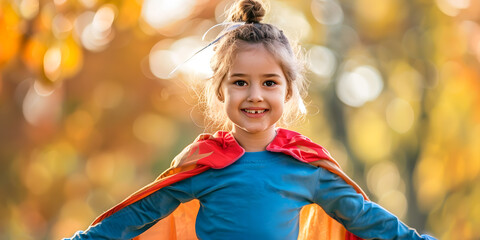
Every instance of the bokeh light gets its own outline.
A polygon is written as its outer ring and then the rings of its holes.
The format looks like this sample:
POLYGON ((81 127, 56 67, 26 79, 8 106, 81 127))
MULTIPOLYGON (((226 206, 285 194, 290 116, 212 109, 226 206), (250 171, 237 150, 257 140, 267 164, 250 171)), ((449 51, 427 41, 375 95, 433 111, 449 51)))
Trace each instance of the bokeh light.
POLYGON ((69 19, 65 16, 61 14, 57 14, 54 18, 52 24, 52 31, 56 38, 61 39, 63 39, 67 37, 69 33, 73 29, 73 25, 70 19, 69 19))
POLYGON ((319 76, 327 79, 332 76, 336 69, 336 58, 333 52, 329 49, 325 47, 321 46, 314 46, 310 48, 308 54, 308 58, 309 70, 319 76))
MULTIPOLYGON (((210 60, 214 53, 213 47, 209 47, 194 56, 187 62, 178 69, 180 71, 184 73, 191 76, 191 79, 205 79, 212 76, 213 72, 210 67, 210 60)), ((176 56, 180 56, 182 60, 187 60, 194 53, 201 49, 207 45, 207 42, 201 41, 199 37, 189 37, 187 38, 183 38, 178 40, 172 44, 171 49, 175 54, 176 56)))
POLYGON ((393 99, 388 105, 386 111, 386 117, 388 125, 398 133, 404 133, 408 131, 412 126, 414 122, 414 112, 410 104, 406 101, 402 99, 393 99))
POLYGON ((376 69, 371 66, 359 66, 352 71, 344 72, 339 79, 336 90, 338 96, 342 102, 350 106, 355 107, 359 107, 365 104, 366 102, 375 100, 379 95, 383 88, 383 81, 379 73, 376 69))
POLYGON ((311 6, 311 10, 315 19, 320 23, 330 25, 340 24, 343 20, 343 11, 341 7, 337 1, 335 0, 312 0, 311 6))
POLYGON ((277 13, 275 14, 266 15, 265 20, 273 24, 283 30, 285 34, 292 42, 305 41, 310 38, 312 33, 312 29, 310 23, 306 17, 305 14, 295 8, 291 7, 289 4, 279 1, 272 1, 270 11, 277 13), (287 18, 284 16, 290 16, 287 18))
POLYGON ((437 0, 435 1, 439 9, 445 14, 451 16, 457 16, 462 9, 467 9, 470 5, 470 0, 437 0))
POLYGON ((168 25, 174 22, 182 19, 187 17, 192 11, 195 5, 196 1, 192 0, 180 0, 176 1, 162 0, 147 0, 143 2, 142 13, 142 17, 152 28, 159 29, 168 25))
POLYGON ((377 112, 365 109, 361 109, 349 117, 349 125, 348 138, 354 152, 363 162, 370 163, 377 162, 382 160, 391 154, 392 146, 392 142, 391 138, 388 134, 388 127, 384 120, 384 116, 377 112), (363 139, 360 141, 356 140, 358 139, 363 139))
POLYGON ((60 68, 62 60, 62 55, 61 51, 59 47, 54 46, 47 50, 44 56, 44 61, 43 59, 44 66, 44 70, 45 74, 50 80, 55 81, 59 78, 61 69, 60 68))
MULTIPOLYGON (((24 98, 22 106, 23 114, 24 117, 27 122, 34 125, 38 125, 44 123, 52 123, 60 116, 62 95, 60 90, 56 90, 52 92, 37 91, 35 87, 36 84, 31 84, 29 89, 24 98)), ((37 89, 41 89, 38 86, 37 89)))
POLYGON ((39 1, 37 0, 21 0, 19 4, 20 12, 22 16, 23 17, 27 19, 31 19, 37 15, 39 11, 39 1))
POLYGON ((389 161, 383 161, 374 165, 369 169, 367 176, 367 182, 369 190, 373 193, 376 197, 381 198, 381 196, 391 190, 398 190, 400 186, 401 182, 401 177, 397 167, 395 164, 389 161))
POLYGON ((170 74, 175 68, 179 63, 179 61, 177 55, 173 52, 169 50, 158 50, 152 49, 152 51, 149 56, 149 64, 151 72, 157 77, 163 79, 165 79, 170 78, 170 74))

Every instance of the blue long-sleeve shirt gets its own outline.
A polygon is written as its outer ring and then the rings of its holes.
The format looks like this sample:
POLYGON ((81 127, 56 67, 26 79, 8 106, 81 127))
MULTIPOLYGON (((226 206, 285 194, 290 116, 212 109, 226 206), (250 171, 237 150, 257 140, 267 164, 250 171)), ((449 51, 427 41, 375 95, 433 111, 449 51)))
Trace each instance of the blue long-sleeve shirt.
POLYGON ((98 224, 84 231, 77 232, 72 239, 130 239, 142 233, 161 219, 173 212, 180 203, 196 199, 201 201, 196 223, 196 233, 199 239, 297 239, 299 230, 299 215, 302 207, 311 203, 317 203, 332 217, 341 223, 351 232, 364 239, 435 239, 426 235, 419 235, 415 230, 408 227, 396 217, 375 203, 367 201, 342 179, 329 171, 306 163, 300 162, 285 154, 264 151, 260 152, 247 152, 233 164, 223 169, 210 169, 203 173, 168 186, 137 202, 122 209, 98 224))

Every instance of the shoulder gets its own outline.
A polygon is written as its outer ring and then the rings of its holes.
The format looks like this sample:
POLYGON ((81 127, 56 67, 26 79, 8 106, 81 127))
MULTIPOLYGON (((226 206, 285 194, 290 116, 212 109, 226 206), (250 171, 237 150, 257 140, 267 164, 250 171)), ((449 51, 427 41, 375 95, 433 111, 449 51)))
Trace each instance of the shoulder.
POLYGON ((299 133, 294 131, 281 128, 277 128, 277 134, 274 140, 267 146, 267 150, 275 152, 281 152, 291 156, 295 158, 300 161, 309 163, 314 161, 323 160, 327 160, 332 161, 336 163, 333 158, 330 154, 325 148, 318 144, 313 142, 307 137, 299 133))
POLYGON ((339 177, 350 185, 354 187, 357 192, 362 194, 365 199, 369 199, 363 191, 352 179, 345 174, 339 165, 325 148, 315 143, 305 136, 294 131, 278 128, 276 137, 268 147, 267 145, 267 150, 275 152, 281 152, 291 156, 300 161, 305 162, 317 167, 323 168, 324 170, 328 170, 328 176, 335 178, 339 177))
POLYGON ((232 163, 243 155, 244 151, 229 132, 220 131, 213 134, 204 133, 200 135, 178 155, 173 160, 170 167, 176 168, 176 167, 192 165, 205 165, 214 168, 222 168, 232 163))

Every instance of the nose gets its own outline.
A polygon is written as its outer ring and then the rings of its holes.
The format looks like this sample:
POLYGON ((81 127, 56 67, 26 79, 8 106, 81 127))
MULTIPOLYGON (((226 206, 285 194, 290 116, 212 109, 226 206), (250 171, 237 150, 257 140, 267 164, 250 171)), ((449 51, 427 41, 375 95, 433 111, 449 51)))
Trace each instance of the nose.
POLYGON ((247 101, 252 102, 259 102, 263 101, 263 95, 261 87, 256 85, 251 85, 249 88, 248 96, 247 101))

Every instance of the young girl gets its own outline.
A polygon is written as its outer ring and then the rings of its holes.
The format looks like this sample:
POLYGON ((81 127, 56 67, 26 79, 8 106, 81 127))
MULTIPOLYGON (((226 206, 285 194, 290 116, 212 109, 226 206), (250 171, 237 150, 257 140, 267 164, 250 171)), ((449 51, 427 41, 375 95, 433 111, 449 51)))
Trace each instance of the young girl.
POLYGON ((211 63, 215 75, 208 81, 204 97, 207 103, 207 115, 214 121, 224 121, 230 132, 220 131, 213 135, 203 134, 174 159, 170 168, 157 179, 96 219, 87 230, 77 232, 72 239, 271 239, 435 239, 426 235, 421 235, 405 225, 396 217, 368 199, 361 189, 343 172, 326 150, 298 133, 275 127, 290 117, 299 115, 302 102, 301 94, 305 91, 296 56, 283 32, 274 26, 260 22, 265 13, 262 3, 251 0, 240 0, 231 10, 229 20, 236 23, 223 34, 215 44, 215 54, 211 63))

